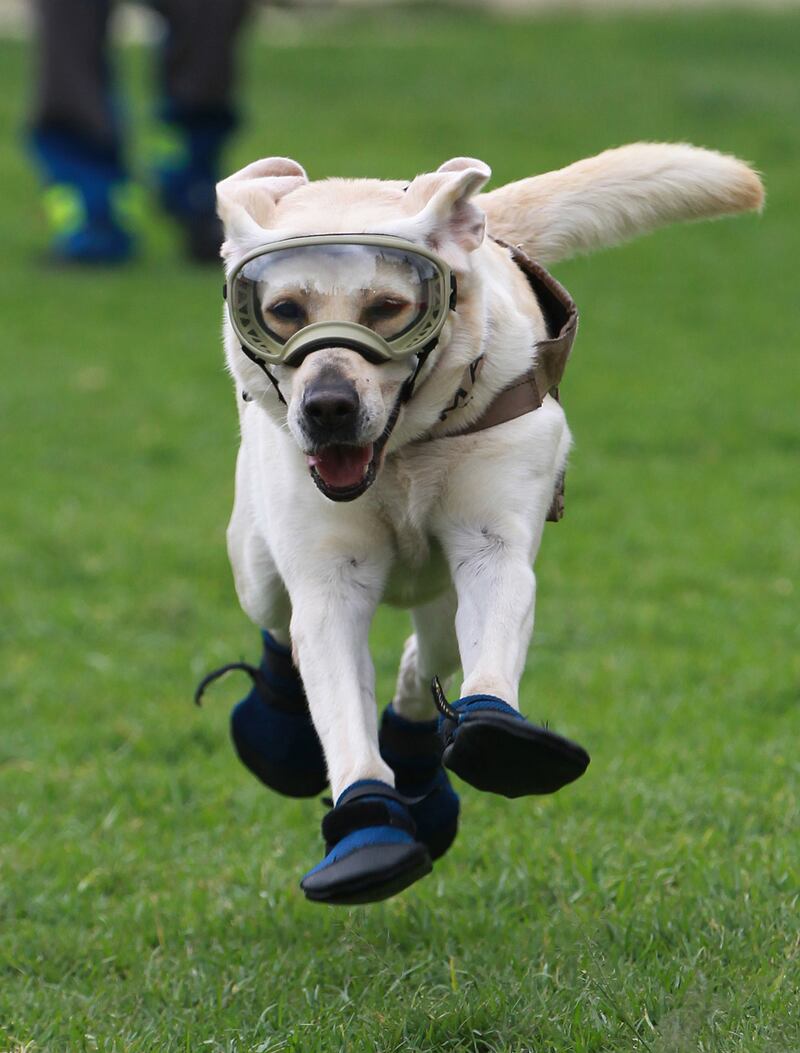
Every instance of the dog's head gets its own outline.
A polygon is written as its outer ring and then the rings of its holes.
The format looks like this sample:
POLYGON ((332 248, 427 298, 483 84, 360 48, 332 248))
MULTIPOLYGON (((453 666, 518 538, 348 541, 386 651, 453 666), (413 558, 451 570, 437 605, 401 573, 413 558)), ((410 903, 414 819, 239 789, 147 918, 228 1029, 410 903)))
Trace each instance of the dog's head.
MULTIPOLYGON (((470 255, 482 244, 486 218, 471 199, 489 178, 490 170, 482 162, 462 157, 446 163, 436 172, 417 177, 409 184, 371 180, 328 180, 311 183, 297 162, 275 157, 253 163, 218 185, 218 208, 227 233, 223 253, 230 276, 247 256, 290 239, 333 234, 382 235, 397 238, 434 254, 462 280, 470 272, 470 255)), ((282 410, 263 368, 272 374, 286 403, 287 427, 306 458, 314 480, 327 497, 347 501, 362 494, 377 476, 387 440, 397 420, 419 361, 418 353, 380 361, 346 339, 332 340, 289 362, 251 361, 227 319, 228 364, 239 383, 275 415, 282 410)), ((310 327, 330 323, 350 323, 389 341, 408 330, 419 307, 418 275, 389 254, 352 252, 345 260, 313 242, 300 253, 273 252, 269 257, 269 280, 252 280, 256 308, 267 330, 277 342, 287 342, 310 327)), ((456 322, 452 314, 446 321, 424 370, 432 368, 453 337, 456 322)), ((469 296, 469 283, 462 281, 463 295, 469 296)))

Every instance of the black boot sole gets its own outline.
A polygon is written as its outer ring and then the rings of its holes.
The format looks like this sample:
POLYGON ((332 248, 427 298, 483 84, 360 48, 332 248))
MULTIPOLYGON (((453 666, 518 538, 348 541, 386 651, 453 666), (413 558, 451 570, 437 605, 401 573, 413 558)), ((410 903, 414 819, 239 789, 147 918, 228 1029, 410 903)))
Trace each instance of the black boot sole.
POLYGON ((303 880, 301 884, 304 894, 309 901, 336 905, 357 905, 381 901, 395 895, 432 871, 431 857, 424 845, 417 843, 413 845, 390 845, 363 848, 303 880))
POLYGON ((469 716, 459 724, 443 752, 442 761, 445 767, 479 790, 495 793, 510 798, 553 793, 582 776, 591 761, 588 753, 579 745, 545 728, 539 727, 517 718, 494 712, 486 712, 469 716))

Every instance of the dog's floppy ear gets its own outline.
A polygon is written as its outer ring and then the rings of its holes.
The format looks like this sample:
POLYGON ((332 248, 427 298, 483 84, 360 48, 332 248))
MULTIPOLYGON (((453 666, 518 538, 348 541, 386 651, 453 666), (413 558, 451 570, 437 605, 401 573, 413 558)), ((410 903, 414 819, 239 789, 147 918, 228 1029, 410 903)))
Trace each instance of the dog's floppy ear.
POLYGON ((485 214, 471 200, 491 176, 491 169, 481 160, 461 157, 453 159, 441 165, 437 172, 422 175, 413 180, 407 190, 409 206, 417 211, 416 222, 419 232, 433 248, 457 250, 464 254, 474 251, 482 242, 485 230, 485 214))
POLYGON ((217 211, 224 225, 227 237, 230 241, 245 240, 256 236, 271 224, 277 200, 309 181, 306 172, 296 161, 281 156, 257 160, 217 184, 217 211))

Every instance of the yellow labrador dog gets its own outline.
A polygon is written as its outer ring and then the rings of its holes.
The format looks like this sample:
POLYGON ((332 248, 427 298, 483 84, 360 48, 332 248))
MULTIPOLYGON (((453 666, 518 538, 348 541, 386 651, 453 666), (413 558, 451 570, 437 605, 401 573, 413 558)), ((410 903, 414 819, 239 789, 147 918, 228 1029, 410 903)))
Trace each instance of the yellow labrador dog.
POLYGON ((259 160, 218 184, 218 209, 226 230, 225 350, 239 405, 241 438, 228 548, 241 606, 263 634, 264 652, 249 695, 232 713, 233 739, 243 761, 270 787, 295 796, 316 794, 329 782, 335 804, 323 823, 327 854, 301 881, 308 898, 329 903, 365 902, 390 896, 427 873, 455 836, 459 805, 447 769, 481 789, 512 797, 555 790, 582 774, 590 758, 581 747, 521 717, 517 692, 533 628, 536 579, 532 568, 570 449, 570 433, 556 390, 575 331, 577 312, 568 294, 541 266, 636 236, 663 224, 761 208, 763 192, 758 176, 739 160, 686 145, 634 144, 481 194, 491 170, 482 161, 459 157, 409 182, 330 178, 311 183, 299 163, 282 157, 259 160), (413 631, 403 650, 394 698, 378 724, 368 633, 381 601, 410 608, 413 631), (459 699, 448 704, 438 683, 462 669, 459 699))

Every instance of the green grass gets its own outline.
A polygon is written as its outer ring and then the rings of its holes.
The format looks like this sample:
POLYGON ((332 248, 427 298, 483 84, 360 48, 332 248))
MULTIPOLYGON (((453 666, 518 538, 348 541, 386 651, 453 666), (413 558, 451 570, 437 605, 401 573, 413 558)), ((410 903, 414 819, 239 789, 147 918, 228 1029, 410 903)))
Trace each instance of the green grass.
MULTIPOLYGON (((594 757, 586 778, 553 799, 507 802, 464 789, 461 837, 430 878, 387 904, 338 911, 305 904, 296 882, 320 856, 321 804, 269 796, 237 763, 227 741, 227 711, 240 686, 228 680, 198 712, 190 697, 200 673, 228 659, 257 654, 257 636, 237 608, 223 548, 236 442, 235 410, 219 354, 219 276, 182 267, 169 231, 152 221, 143 258, 124 273, 76 274, 43 270, 35 183, 18 148, 27 56, 20 45, 0 45, 2 372, 0 388, 0 579, 3 733, 0 743, 0 1049, 29 1051, 385 1053, 396 1050, 489 1053, 795 1053, 800 1047, 800 810, 798 806, 800 513, 797 259, 800 255, 798 16, 727 14, 494 22, 470 13, 422 12, 282 24, 271 47, 253 40, 246 49, 247 121, 231 166, 271 153, 297 157, 313 174, 413 175, 459 153, 485 158, 501 183, 636 138, 689 140, 744 155, 764 170, 770 198, 765 216, 668 231, 623 249, 557 268, 582 308, 582 327, 563 392, 577 442, 568 479, 567 519, 548 529, 539 564, 538 627, 522 694, 525 710, 586 743, 594 757)), ((381 698, 389 699, 405 618, 386 612, 373 633, 381 698)), ((137 118, 145 118, 145 55, 128 52, 137 118)))

